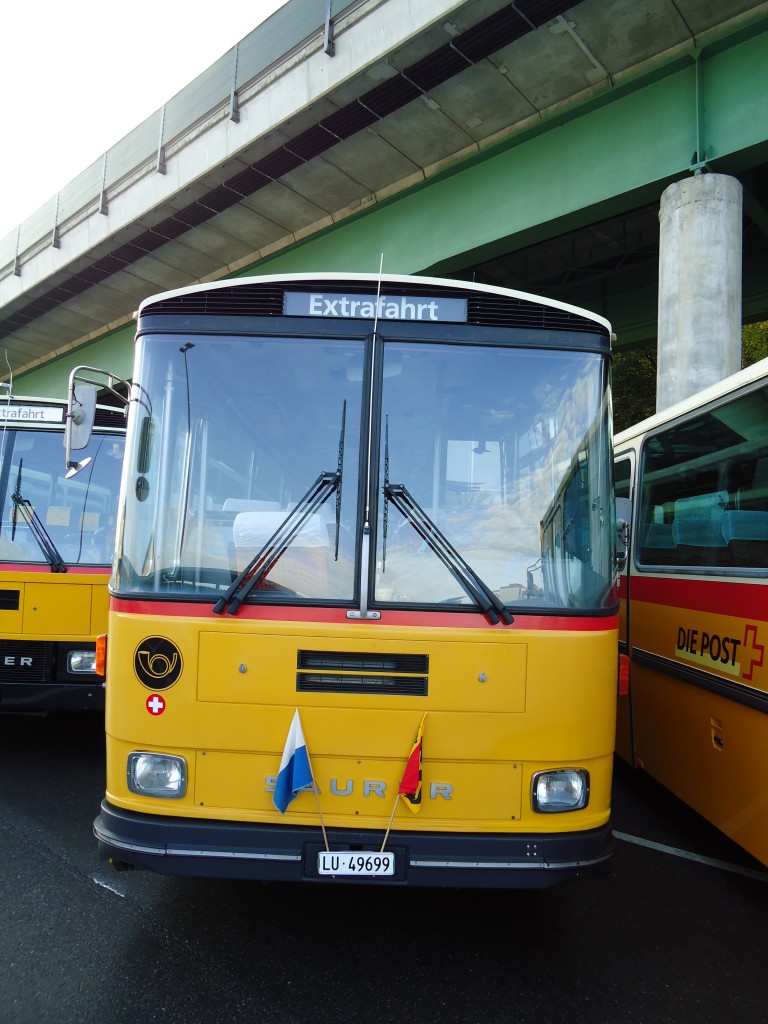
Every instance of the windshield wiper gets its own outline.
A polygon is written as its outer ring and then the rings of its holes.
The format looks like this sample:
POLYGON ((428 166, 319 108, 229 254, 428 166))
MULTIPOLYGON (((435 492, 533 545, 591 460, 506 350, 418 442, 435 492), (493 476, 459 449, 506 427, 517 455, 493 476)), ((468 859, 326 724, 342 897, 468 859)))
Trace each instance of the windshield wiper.
POLYGON ((297 504, 289 513, 261 549, 235 579, 227 591, 216 603, 213 608, 213 613, 220 614, 227 608, 229 615, 234 615, 244 599, 257 582, 268 573, 285 551, 307 520, 341 485, 341 474, 338 470, 334 473, 322 472, 297 504))
POLYGON ((404 484, 392 484, 387 481, 383 487, 385 500, 390 501, 411 524, 427 545, 450 572, 475 604, 485 613, 493 625, 502 620, 508 625, 513 623, 514 619, 499 598, 462 557, 410 493, 404 484))
POLYGON ((28 526, 42 553, 49 564, 52 572, 67 573, 67 567, 34 507, 29 500, 24 498, 21 493, 21 484, 23 464, 23 459, 20 458, 15 490, 12 495, 13 509, 12 541, 15 539, 16 529, 19 515, 28 526))
POLYGON ((334 559, 338 561, 340 535, 342 486, 345 433, 347 401, 343 400, 342 417, 337 460, 337 473, 338 481, 336 489, 335 512, 335 542, 334 559))

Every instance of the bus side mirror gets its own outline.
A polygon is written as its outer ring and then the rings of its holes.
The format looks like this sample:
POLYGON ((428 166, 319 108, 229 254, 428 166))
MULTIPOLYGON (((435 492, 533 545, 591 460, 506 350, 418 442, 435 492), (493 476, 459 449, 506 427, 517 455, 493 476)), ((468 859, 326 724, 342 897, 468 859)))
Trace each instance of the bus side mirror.
POLYGON ((77 386, 71 391, 67 415, 67 424, 69 431, 69 446, 71 450, 80 450, 86 447, 90 439, 95 419, 96 400, 97 394, 96 388, 92 386, 77 386))
POLYGON ((72 459, 72 450, 81 450, 87 446, 90 440, 95 420, 98 379, 104 378, 100 386, 111 392, 127 408, 128 398, 115 389, 118 384, 128 386, 128 382, 123 380, 104 370, 87 366, 76 366, 70 373, 67 397, 67 405, 64 440, 67 475, 72 477, 91 460, 86 460, 82 463, 72 459), (97 380, 85 374, 97 376, 97 380))
POLYGON ((72 452, 83 449, 89 444, 95 419, 96 402, 97 392, 95 386, 72 386, 69 392, 64 438, 66 469, 73 476, 82 466, 72 458, 72 452))

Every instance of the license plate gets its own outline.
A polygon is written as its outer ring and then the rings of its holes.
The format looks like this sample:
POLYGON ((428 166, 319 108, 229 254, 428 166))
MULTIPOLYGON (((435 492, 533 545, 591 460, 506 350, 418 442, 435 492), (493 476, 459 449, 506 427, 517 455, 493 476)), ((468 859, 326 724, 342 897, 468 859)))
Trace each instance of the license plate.
POLYGON ((319 851, 317 866, 319 875, 356 876, 393 876, 395 872, 395 854, 391 852, 341 851, 319 851))

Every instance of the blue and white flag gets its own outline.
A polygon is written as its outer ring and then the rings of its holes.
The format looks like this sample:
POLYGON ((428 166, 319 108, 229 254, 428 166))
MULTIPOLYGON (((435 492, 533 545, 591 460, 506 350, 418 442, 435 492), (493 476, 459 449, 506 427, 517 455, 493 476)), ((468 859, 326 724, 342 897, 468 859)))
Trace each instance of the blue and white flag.
POLYGON ((314 788, 314 782, 306 744, 303 734, 298 708, 294 714, 283 752, 273 798, 274 805, 283 814, 300 791, 314 788))

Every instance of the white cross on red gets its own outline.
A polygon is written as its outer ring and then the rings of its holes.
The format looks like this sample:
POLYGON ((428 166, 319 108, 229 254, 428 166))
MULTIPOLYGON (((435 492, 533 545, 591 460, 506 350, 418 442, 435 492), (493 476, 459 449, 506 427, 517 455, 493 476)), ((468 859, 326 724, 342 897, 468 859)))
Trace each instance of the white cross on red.
POLYGON ((146 707, 150 714, 154 716, 159 716, 164 712, 166 705, 164 698, 158 694, 153 694, 146 700, 146 707))

